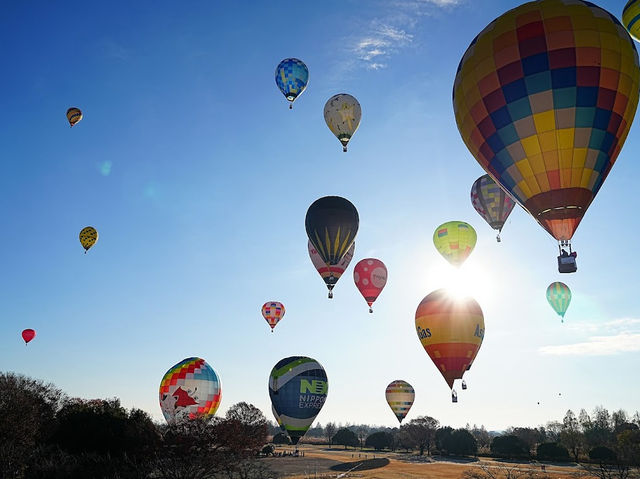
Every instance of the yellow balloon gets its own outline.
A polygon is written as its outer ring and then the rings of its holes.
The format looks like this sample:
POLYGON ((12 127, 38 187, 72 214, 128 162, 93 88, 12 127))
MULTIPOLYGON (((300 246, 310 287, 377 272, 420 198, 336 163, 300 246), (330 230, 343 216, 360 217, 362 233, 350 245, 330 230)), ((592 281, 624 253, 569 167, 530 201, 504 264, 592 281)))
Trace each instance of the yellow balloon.
POLYGON ((66 115, 71 127, 72 127, 76 124, 81 120, 83 116, 81 111, 79 108, 73 107, 68 109, 66 115))
POLYGON ((90 226, 89 226, 82 229, 79 235, 79 239, 81 243, 85 250, 85 253, 97 242, 98 238, 98 233, 96 229, 90 226))
POLYGON ((477 235, 473 227, 466 222, 458 221, 450 221, 439 226, 435 231, 433 237, 433 241, 436 248, 441 255, 454 266, 460 266, 472 252, 476 244, 477 239, 477 235))

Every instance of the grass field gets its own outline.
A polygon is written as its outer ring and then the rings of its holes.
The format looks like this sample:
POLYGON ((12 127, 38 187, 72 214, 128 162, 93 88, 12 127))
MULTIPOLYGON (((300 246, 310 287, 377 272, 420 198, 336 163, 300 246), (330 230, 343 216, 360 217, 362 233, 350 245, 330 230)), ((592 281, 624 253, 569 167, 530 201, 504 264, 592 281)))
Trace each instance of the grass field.
MULTIPOLYGON (((518 476, 517 472, 535 472, 546 478, 553 479, 567 479, 579 471, 580 467, 574 464, 561 465, 557 464, 545 464, 546 471, 543 473, 541 464, 536 462, 520 463, 507 462, 488 458, 461 460, 441 458, 421 458, 413 454, 348 450, 311 445, 299 446, 299 451, 304 453, 304 457, 282 457, 264 458, 265 463, 274 470, 292 479, 313 478, 321 478, 356 477, 374 479, 426 478, 433 479, 457 479, 463 476, 464 471, 486 465, 494 472, 500 473, 498 477, 505 477, 501 470, 506 468, 519 470, 511 476, 518 476)), ((280 447, 277 451, 293 451, 292 447, 280 447)))

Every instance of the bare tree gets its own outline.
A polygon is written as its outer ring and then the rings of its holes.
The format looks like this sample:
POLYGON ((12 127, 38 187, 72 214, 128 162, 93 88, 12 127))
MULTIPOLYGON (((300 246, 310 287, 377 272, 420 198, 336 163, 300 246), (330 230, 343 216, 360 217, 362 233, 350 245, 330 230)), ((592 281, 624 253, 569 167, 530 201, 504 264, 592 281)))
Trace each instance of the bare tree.
POLYGON ((324 429, 324 435, 330 445, 332 444, 332 439, 336 433, 337 432, 337 428, 335 424, 336 423, 330 422, 328 423, 327 423, 324 429))

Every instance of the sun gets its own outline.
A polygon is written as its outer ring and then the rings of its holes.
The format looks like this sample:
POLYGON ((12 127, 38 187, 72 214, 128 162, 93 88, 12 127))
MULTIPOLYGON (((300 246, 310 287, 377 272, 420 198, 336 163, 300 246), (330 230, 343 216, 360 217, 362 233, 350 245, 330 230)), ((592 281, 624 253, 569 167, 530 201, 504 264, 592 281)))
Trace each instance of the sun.
POLYGON ((473 261, 470 259, 461 266, 456 267, 444 262, 440 262, 430 270, 430 274, 437 287, 447 289, 453 298, 473 297, 482 306, 486 307, 494 303, 496 282, 491 268, 479 261, 473 261))

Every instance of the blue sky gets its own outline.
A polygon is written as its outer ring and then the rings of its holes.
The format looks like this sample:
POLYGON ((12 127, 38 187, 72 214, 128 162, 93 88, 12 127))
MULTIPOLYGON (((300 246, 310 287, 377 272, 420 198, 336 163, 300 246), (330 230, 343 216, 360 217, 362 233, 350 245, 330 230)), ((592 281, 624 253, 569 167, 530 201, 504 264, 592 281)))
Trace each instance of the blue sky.
MULTIPOLYGON (((492 19, 519 3, 514 1, 395 1, 301 3, 293 13, 288 2, 248 2, 231 7, 219 2, 113 2, 108 4, 21 2, 3 3, 0 19, 0 52, 4 60, 0 138, 3 167, 0 190, 4 222, 0 239, 4 275, 0 279, 0 368, 51 381, 75 397, 119 397, 126 407, 139 407, 161 420, 156 390, 166 369, 187 356, 203 356, 219 374, 224 389, 220 413, 239 400, 254 403, 269 416, 268 372, 283 356, 308 355, 322 363, 329 377, 329 397, 317 420, 392 425, 397 423, 383 396, 390 381, 403 378, 416 388, 416 401, 407 419, 428 413, 449 425, 484 424, 493 430, 511 425, 536 425, 582 407, 636 410, 640 387, 635 379, 640 357, 640 300, 633 242, 639 230, 634 209, 640 132, 635 124, 619 159, 574 237, 579 272, 570 276, 557 274, 555 241, 518 206, 510 217, 500 242, 471 206, 468 190, 482 171, 461 141, 453 116, 451 90, 458 61, 471 40, 492 19), (452 219, 470 222, 480 235, 475 251, 460 271, 485 313, 486 337, 458 404, 451 404, 448 387, 422 348, 414 331, 414 311, 423 296, 453 280, 450 268, 431 244, 432 231, 441 223, 452 219), (386 262, 390 278, 371 315, 353 283, 351 267, 338 284, 332 302, 307 255, 304 217, 309 204, 324 195, 342 195, 354 203, 361 217, 354 261, 371 255, 386 262), (322 109, 327 98, 342 91, 354 95, 362 105, 363 121, 346 155, 323 122, 322 109), (272 77, 277 62, 289 56, 303 59, 310 69, 310 85, 290 112, 272 77), (545 287, 558 279, 570 285, 574 297, 563 326, 545 300, 545 287), (272 335, 259 310, 267 300, 283 301, 288 311, 272 335), (89 224, 100 232, 99 243, 85 256, 76 235, 89 224), (71 130, 63 114, 70 105, 83 108, 84 120, 71 130), (37 330, 38 337, 25 348, 19 332, 28 326, 37 330)), ((620 2, 603 1, 598 4, 619 16, 620 2)))

